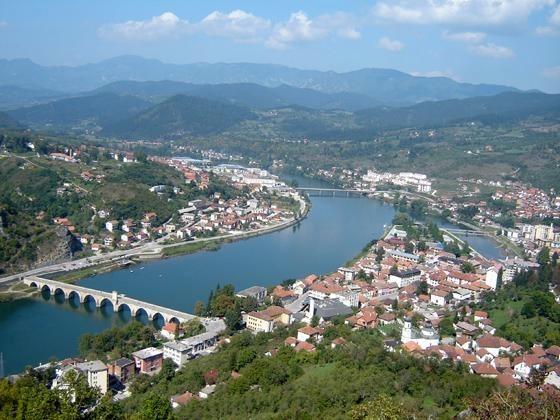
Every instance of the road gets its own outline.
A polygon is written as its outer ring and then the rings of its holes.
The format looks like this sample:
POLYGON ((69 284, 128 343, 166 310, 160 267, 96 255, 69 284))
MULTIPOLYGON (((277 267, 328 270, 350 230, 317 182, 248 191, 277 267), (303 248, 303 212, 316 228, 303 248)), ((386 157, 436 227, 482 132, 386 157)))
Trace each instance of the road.
MULTIPOLYGON (((97 255, 75 260, 50 265, 11 275, 0 278, 0 284, 7 284, 18 281, 27 276, 39 276, 59 272, 76 270, 98 265, 109 262, 117 262, 124 259, 141 256, 160 256, 164 248, 171 248, 187 244, 202 243, 212 241, 220 241, 226 239, 242 238, 246 236, 251 236, 258 235, 282 229, 291 225, 301 219, 291 218, 281 223, 256 229, 251 231, 244 231, 225 234, 212 237, 193 239, 195 240, 169 244, 163 244, 167 237, 160 238, 156 240, 132 249, 114 251, 104 254, 97 255)), ((302 218, 307 214, 307 204, 303 199, 299 199, 302 218)))

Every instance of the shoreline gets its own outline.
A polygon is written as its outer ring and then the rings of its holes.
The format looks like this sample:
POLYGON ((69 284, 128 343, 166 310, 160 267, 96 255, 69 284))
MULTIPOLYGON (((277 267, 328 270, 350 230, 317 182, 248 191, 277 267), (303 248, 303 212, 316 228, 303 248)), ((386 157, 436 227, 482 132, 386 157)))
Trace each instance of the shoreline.
MULTIPOLYGON (((271 226, 267 226, 253 231, 241 232, 213 237, 196 239, 192 241, 181 242, 163 245, 144 252, 137 252, 133 249, 129 255, 125 254, 112 261, 102 261, 91 266, 75 270, 47 272, 41 275, 73 285, 83 279, 125 268, 132 264, 137 264, 144 261, 160 260, 192 254, 204 251, 214 251, 219 249, 221 245, 273 233, 296 225, 306 218, 311 208, 311 204, 301 197, 300 202, 300 211, 303 212, 299 216, 271 226), (128 259, 128 263, 123 265, 120 261, 128 259)), ((14 286, 21 285, 23 274, 12 280, 0 285, 4 290, 0 290, 0 304, 35 297, 39 292, 35 289, 31 290, 13 291, 14 286)))

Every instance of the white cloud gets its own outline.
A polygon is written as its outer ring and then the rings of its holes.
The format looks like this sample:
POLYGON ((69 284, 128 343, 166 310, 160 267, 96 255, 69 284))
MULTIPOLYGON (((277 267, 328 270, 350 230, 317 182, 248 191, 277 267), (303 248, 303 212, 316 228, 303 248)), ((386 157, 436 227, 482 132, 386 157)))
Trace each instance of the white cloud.
POLYGON ((272 25, 270 21, 241 10, 235 10, 229 13, 224 13, 217 11, 212 12, 196 25, 198 30, 212 36, 219 36, 231 38, 238 41, 245 42, 254 42, 262 38, 264 34, 272 25))
POLYGON ((405 23, 428 24, 436 23, 443 24, 483 26, 492 26, 507 25, 525 22, 531 14, 544 7, 550 7, 555 4, 555 0, 396 0, 391 2, 379 1, 373 8, 374 15, 380 19, 389 21, 405 23))
POLYGON ((169 37, 178 35, 187 31, 191 28, 191 24, 187 20, 182 20, 177 16, 170 12, 165 12, 158 16, 155 16, 148 20, 142 21, 137 21, 131 20, 121 23, 105 25, 99 28, 98 32, 100 36, 107 38, 113 38, 129 40, 151 40, 169 37))
POLYGON ((486 38, 486 34, 481 32, 459 32, 451 33, 446 30, 443 34, 444 38, 449 40, 456 41, 473 44, 478 44, 482 42, 486 38))
POLYGON ((460 77, 451 70, 434 70, 432 71, 423 72, 417 71, 413 71, 409 73, 413 76, 420 77, 444 77, 452 79, 456 81, 460 81, 460 77))
POLYGON ((323 39, 330 35, 352 40, 359 39, 361 35, 353 21, 353 17, 347 13, 339 12, 332 14, 321 15, 315 19, 310 19, 302 10, 291 14, 288 21, 279 23, 275 25, 273 30, 266 42, 266 47, 277 49, 285 49, 291 44, 299 42, 308 42, 323 39))
POLYGON ((549 78, 554 79, 560 79, 560 66, 553 66, 555 67, 546 68, 543 72, 544 75, 549 78))
POLYGON ((560 4, 558 5, 557 5, 553 12, 552 16, 550 18, 550 22, 551 24, 560 26, 560 4))
POLYGON ((510 48, 503 46, 498 45, 491 43, 482 44, 471 46, 470 49, 471 51, 479 55, 492 58, 499 59, 503 59, 510 58, 514 56, 514 52, 510 48))
POLYGON ((400 42, 401 41, 391 39, 387 37, 383 37, 379 39, 378 44, 379 47, 388 51, 396 52, 400 51, 405 47, 404 43, 400 42))
POLYGON ((560 35, 560 30, 551 26, 539 26, 535 29, 535 33, 540 36, 556 36, 560 35))
POLYGON ((345 39, 354 40, 358 39, 362 36, 358 29, 359 25, 353 15, 343 12, 321 15, 314 19, 309 18, 303 11, 292 13, 287 21, 274 23, 267 19, 257 16, 245 11, 237 9, 228 13, 214 11, 198 22, 190 22, 180 18, 172 12, 167 12, 149 19, 136 21, 132 20, 120 23, 104 25, 97 30, 100 37, 133 41, 154 40, 178 36, 186 34, 204 34, 210 36, 225 37, 240 42, 264 42, 266 46, 273 48, 285 48, 293 43, 319 40, 329 36, 334 36, 345 39))

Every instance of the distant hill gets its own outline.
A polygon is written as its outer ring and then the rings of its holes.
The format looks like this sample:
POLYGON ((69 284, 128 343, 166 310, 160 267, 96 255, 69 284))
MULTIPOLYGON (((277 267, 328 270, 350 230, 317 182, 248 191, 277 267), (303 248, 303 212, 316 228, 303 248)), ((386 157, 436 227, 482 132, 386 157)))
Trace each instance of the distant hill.
POLYGON ((18 85, 24 87, 40 87, 68 92, 76 92, 92 90, 110 82, 126 80, 140 81, 157 80, 168 80, 199 84, 225 84, 252 83, 270 87, 285 85, 328 93, 348 92, 368 96, 381 104, 394 105, 411 104, 429 100, 440 100, 492 95, 506 91, 517 91, 509 86, 460 83, 448 78, 440 77, 433 78, 413 76, 409 74, 389 69, 365 69, 343 73, 329 71, 303 70, 279 65, 242 63, 216 63, 170 64, 152 59, 147 59, 135 56, 121 56, 96 63, 72 67, 64 66, 49 67, 38 65, 27 59, 9 60, 0 60, 0 84, 18 85))
POLYGON ((17 129, 22 128, 21 124, 16 120, 6 113, 4 112, 0 112, 0 129, 17 129))
POLYGON ((318 109, 341 109, 351 111, 372 107, 380 103, 365 95, 345 92, 329 94, 310 89, 298 88, 286 85, 271 88, 251 83, 220 84, 198 85, 187 83, 171 81, 149 81, 145 82, 131 81, 120 81, 105 85, 93 91, 94 93, 109 92, 125 95, 135 95, 146 99, 158 101, 177 94, 184 94, 236 104, 251 108, 266 109, 295 105, 318 109))
POLYGON ((143 138, 163 137, 181 135, 201 135, 221 132, 241 122, 255 117, 247 108, 209 100, 202 98, 183 95, 177 95, 132 117, 106 125, 102 131, 102 135, 111 136, 143 138))
POLYGON ((435 102, 426 102, 403 108, 375 108, 359 111, 355 113, 357 119, 362 125, 376 129, 384 129, 414 127, 427 127, 442 126, 470 120, 474 120, 488 124, 525 119, 532 116, 560 119, 560 94, 553 95, 535 92, 527 93, 506 92, 494 96, 470 98, 461 100, 451 100, 435 102))
POLYGON ((19 121, 35 126, 53 125, 59 127, 86 123, 102 125, 129 117, 151 106, 150 102, 136 97, 119 95, 111 93, 101 93, 96 95, 63 99, 44 104, 9 111, 8 114, 19 121))
POLYGON ((18 86, 13 86, 5 85, 0 87, 0 110, 6 110, 24 107, 25 106, 30 106, 55 100, 66 95, 57 91, 42 89, 23 88, 18 86))

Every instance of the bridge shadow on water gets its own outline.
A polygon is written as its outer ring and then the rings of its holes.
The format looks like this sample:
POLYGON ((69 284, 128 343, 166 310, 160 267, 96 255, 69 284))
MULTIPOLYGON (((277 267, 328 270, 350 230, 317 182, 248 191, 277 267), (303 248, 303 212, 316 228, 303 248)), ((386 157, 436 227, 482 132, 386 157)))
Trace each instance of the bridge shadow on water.
POLYGON ((96 307, 96 301, 90 296, 86 297, 83 303, 81 303, 77 294, 70 294, 67 300, 62 292, 58 291, 53 294, 48 289, 44 289, 37 299, 61 309, 72 312, 79 316, 86 316, 109 321, 111 325, 118 326, 125 325, 132 321, 138 321, 145 325, 151 325, 158 329, 162 328, 165 322, 162 316, 158 314, 153 320, 150 320, 145 310, 140 308, 133 317, 130 308, 126 304, 121 306, 118 312, 115 312, 113 305, 110 301, 105 300, 100 307, 96 307))

